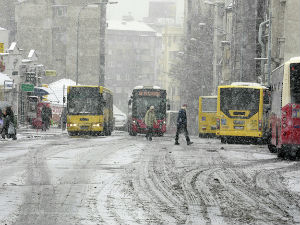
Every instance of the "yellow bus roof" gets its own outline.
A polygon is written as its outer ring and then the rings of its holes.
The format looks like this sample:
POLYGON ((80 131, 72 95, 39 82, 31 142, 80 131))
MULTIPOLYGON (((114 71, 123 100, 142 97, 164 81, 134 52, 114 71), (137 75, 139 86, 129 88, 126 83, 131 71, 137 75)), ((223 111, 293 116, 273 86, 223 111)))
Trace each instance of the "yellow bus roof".
POLYGON ((110 93, 111 94, 113 94, 111 90, 107 88, 102 86, 98 86, 86 85, 75 85, 77 86, 73 85, 75 86, 68 86, 68 90, 70 88, 85 87, 98 88, 99 88, 104 90, 110 93))
POLYGON ((259 84, 260 85, 247 85, 240 83, 242 84, 236 84, 226 85, 218 86, 218 88, 243 88, 258 89, 266 89, 268 88, 264 86, 259 84))
POLYGON ((200 98, 217 98, 217 96, 200 96, 200 98))

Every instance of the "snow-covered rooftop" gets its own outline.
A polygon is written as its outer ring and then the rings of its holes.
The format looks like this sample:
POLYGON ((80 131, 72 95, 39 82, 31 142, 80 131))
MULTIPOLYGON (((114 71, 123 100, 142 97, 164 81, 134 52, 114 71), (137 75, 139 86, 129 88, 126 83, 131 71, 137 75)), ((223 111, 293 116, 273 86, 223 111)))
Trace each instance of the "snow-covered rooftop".
POLYGON ((114 30, 131 31, 149 32, 151 32, 155 33, 157 32, 145 23, 136 21, 118 21, 110 20, 112 21, 108 21, 108 30, 114 30))
POLYGON ((32 51, 31 49, 28 55, 28 58, 32 58, 35 52, 35 50, 32 49, 32 51))
POLYGON ((56 104, 63 105, 63 98, 64 96, 67 97, 67 87, 76 85, 76 82, 72 80, 68 79, 62 79, 48 85, 48 86, 51 91, 47 98, 51 103, 56 104), (65 86, 65 90, 64 88, 65 86))
POLYGON ((17 44, 16 42, 12 42, 8 50, 11 51, 13 51, 17 44))

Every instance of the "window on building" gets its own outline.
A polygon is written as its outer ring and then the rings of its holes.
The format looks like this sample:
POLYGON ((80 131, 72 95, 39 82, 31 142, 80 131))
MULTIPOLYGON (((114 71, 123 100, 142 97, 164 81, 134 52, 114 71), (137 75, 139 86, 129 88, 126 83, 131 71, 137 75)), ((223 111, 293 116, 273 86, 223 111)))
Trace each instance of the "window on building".
POLYGON ((67 6, 65 5, 54 5, 53 8, 53 12, 54 16, 61 17, 67 16, 67 6))

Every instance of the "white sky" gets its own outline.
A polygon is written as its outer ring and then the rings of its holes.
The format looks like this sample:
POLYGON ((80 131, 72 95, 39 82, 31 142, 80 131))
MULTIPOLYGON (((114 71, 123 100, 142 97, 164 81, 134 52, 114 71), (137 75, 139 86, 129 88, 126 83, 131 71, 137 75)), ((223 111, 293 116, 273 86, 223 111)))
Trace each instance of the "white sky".
MULTIPOLYGON (((128 12, 132 12, 131 13, 136 20, 142 20, 143 18, 148 16, 148 5, 150 0, 110 0, 113 1, 118 1, 118 4, 114 4, 108 5, 107 9, 107 13, 108 19, 113 20, 121 20, 123 15, 128 15, 128 12)), ((177 2, 177 21, 182 20, 183 18, 184 4, 184 0, 176 0, 177 2)))

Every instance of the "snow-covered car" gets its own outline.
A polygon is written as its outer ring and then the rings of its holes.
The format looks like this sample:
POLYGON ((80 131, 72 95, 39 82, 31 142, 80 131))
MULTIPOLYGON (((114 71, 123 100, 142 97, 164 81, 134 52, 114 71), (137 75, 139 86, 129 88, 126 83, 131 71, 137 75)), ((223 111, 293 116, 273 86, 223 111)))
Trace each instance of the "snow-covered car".
POLYGON ((125 131, 127 127, 127 115, 124 113, 118 108, 114 105, 113 107, 114 119, 114 129, 117 130, 123 130, 125 131))
POLYGON ((126 114, 120 113, 116 113, 118 114, 114 114, 115 125, 115 129, 118 130, 125 130, 126 128, 127 118, 126 114))

